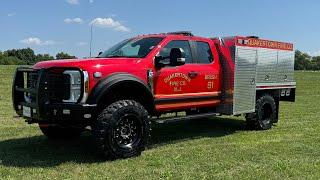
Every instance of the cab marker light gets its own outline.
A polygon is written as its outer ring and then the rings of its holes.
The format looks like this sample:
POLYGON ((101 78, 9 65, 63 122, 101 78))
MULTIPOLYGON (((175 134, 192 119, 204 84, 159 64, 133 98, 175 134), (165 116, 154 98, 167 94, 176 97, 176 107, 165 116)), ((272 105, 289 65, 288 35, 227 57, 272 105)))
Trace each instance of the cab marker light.
POLYGON ((85 84, 85 92, 88 93, 89 91, 89 81, 86 81, 85 84))
POLYGON ((102 77, 102 73, 100 72, 96 72, 93 74, 94 78, 98 78, 102 77))

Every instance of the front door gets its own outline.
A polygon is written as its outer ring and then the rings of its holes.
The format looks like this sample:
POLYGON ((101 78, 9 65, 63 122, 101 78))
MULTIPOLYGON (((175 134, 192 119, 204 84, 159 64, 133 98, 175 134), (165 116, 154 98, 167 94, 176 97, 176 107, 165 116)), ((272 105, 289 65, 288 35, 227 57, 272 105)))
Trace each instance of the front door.
POLYGON ((155 73, 154 84, 154 88, 156 107, 157 111, 163 111, 184 109, 188 109, 198 107, 212 105, 212 101, 208 101, 207 97, 214 88, 214 84, 208 84, 204 82, 206 77, 210 79, 211 78, 217 78, 213 76, 205 76, 201 70, 201 66, 198 65, 194 56, 195 56, 194 49, 192 49, 188 40, 172 40, 160 50, 159 55, 163 57, 168 57, 165 61, 169 61, 169 55, 172 48, 181 48, 184 50, 186 61, 186 65, 176 66, 167 66, 160 69, 155 73))

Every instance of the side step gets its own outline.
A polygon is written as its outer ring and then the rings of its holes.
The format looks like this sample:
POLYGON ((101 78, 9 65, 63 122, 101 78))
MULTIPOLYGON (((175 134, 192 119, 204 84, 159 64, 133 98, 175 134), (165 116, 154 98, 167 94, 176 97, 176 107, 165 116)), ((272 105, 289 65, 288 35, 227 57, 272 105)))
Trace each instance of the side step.
POLYGON ((184 116, 176 116, 172 117, 156 118, 152 118, 151 120, 157 123, 162 124, 177 122, 181 121, 190 120, 205 118, 208 118, 217 116, 221 115, 218 113, 205 113, 201 114, 192 115, 184 116))

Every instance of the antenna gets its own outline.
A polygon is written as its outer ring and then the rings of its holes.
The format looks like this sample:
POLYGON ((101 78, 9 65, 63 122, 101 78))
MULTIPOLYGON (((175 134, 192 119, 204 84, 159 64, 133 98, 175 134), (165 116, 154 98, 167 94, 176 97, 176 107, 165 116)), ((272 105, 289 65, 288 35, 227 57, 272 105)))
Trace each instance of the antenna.
POLYGON ((93 24, 91 24, 90 37, 90 59, 92 56, 92 48, 93 34, 93 24))

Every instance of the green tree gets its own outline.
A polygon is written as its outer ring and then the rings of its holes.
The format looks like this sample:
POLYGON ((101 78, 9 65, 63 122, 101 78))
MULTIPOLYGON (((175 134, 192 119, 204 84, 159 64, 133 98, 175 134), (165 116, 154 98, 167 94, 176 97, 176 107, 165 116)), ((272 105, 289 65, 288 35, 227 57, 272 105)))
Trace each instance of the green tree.
POLYGON ((297 50, 296 52, 295 50, 295 62, 294 69, 297 70, 309 70, 307 69, 311 67, 311 56, 310 56, 306 53, 300 52, 302 51, 297 50))
POLYGON ((320 70, 320 56, 316 56, 312 58, 313 70, 320 70))
POLYGON ((26 64, 25 62, 16 57, 12 56, 2 56, 4 57, 0 58, 0 64, 3 65, 21 65, 26 64))
POLYGON ((35 63, 36 61, 36 56, 34 52, 31 48, 25 48, 23 49, 17 49, 7 50, 5 53, 8 55, 6 56, 11 56, 16 57, 21 60, 26 62, 26 64, 31 65, 35 63))
POLYGON ((50 54, 37 54, 36 56, 36 60, 37 62, 42 61, 54 60, 54 57, 49 55, 50 54))
POLYGON ((56 59, 76 59, 76 57, 63 52, 61 52, 56 55, 56 59))

